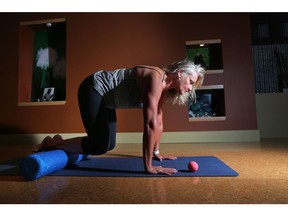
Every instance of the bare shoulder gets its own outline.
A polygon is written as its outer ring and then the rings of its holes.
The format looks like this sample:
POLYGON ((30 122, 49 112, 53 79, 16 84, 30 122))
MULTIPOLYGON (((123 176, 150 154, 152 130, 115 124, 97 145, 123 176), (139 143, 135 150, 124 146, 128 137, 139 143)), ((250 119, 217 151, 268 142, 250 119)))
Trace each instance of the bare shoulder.
POLYGON ((142 78, 149 77, 162 77, 164 73, 164 71, 158 67, 156 66, 140 65, 134 67, 137 76, 142 78))
POLYGON ((158 68, 160 67, 152 66, 141 65, 135 67, 135 71, 137 80, 138 87, 143 90, 145 87, 145 90, 148 86, 148 88, 157 89, 159 88, 160 91, 162 91, 162 84, 161 86, 163 74, 162 69, 158 68))

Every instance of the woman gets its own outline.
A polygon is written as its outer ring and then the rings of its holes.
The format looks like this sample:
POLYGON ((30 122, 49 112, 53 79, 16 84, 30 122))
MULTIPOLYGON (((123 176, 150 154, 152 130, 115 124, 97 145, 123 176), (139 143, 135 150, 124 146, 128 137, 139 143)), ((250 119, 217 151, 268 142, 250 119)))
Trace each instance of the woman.
POLYGON ((172 168, 164 168, 160 166, 153 166, 152 161, 153 157, 159 160, 167 159, 176 160, 175 156, 165 156, 160 154, 159 150, 160 140, 163 132, 162 113, 163 101, 170 101, 174 104, 184 105, 187 104, 189 98, 195 101, 195 89, 202 85, 204 77, 204 70, 200 65, 196 65, 186 58, 184 61, 176 62, 163 69, 152 66, 137 66, 127 69, 120 69, 108 72, 104 71, 99 71, 86 78, 81 84, 78 91, 78 98, 81 115, 84 126, 87 133, 87 137, 79 137, 65 140, 59 135, 45 138, 37 151, 43 151, 55 149, 62 149, 66 151, 77 153, 99 155, 111 150, 115 147, 116 141, 116 116, 115 109, 120 108, 143 108, 144 127, 143 138, 143 155, 145 172, 153 174, 160 173, 170 175, 178 171, 172 168))

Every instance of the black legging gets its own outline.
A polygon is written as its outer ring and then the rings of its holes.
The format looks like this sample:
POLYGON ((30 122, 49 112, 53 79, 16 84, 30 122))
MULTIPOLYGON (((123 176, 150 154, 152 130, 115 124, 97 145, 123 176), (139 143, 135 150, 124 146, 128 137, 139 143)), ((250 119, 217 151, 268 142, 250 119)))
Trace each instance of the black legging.
POLYGON ((84 80, 81 84, 78 91, 78 101, 82 119, 86 132, 88 136, 82 139, 82 149, 85 154, 89 154, 98 155, 103 154, 110 150, 114 149, 116 142, 116 114, 115 109, 110 109, 105 107, 105 101, 103 97, 94 89, 93 84, 93 76, 91 75, 84 80))

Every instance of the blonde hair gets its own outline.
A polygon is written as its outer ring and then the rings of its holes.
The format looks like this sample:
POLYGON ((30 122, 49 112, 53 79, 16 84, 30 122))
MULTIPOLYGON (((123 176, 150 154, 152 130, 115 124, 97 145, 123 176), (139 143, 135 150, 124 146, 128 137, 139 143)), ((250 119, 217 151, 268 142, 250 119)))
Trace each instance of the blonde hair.
POLYGON ((199 76, 198 77, 197 81, 193 84, 192 89, 192 90, 181 95, 181 94, 177 93, 175 89, 171 89, 165 92, 166 100, 171 101, 173 104, 186 105, 189 99, 190 98, 192 102, 197 100, 196 99, 196 95, 195 90, 200 87, 203 83, 205 70, 199 65, 194 64, 191 60, 187 59, 185 59, 182 61, 174 62, 163 69, 166 73, 175 74, 179 72, 180 70, 185 74, 189 75, 195 73, 199 76))

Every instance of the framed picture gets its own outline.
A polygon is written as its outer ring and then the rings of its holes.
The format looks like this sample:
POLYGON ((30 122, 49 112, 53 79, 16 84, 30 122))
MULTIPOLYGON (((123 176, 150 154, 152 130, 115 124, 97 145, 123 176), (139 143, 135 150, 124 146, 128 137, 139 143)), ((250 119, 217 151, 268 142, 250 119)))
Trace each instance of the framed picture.
POLYGON ((41 101, 52 101, 54 97, 55 88, 54 87, 50 87, 48 88, 44 88, 42 99, 41 101))

